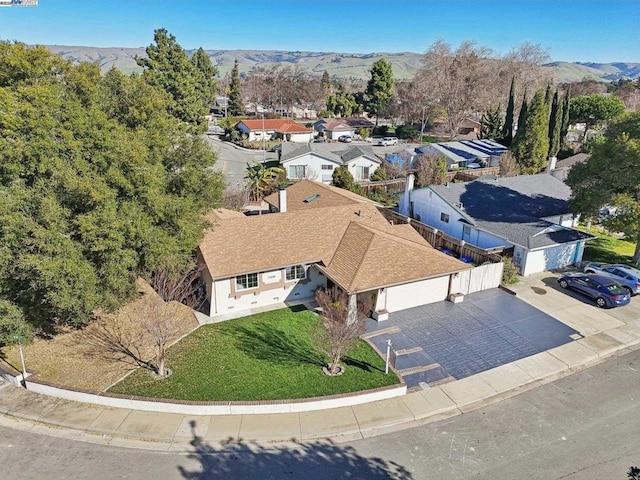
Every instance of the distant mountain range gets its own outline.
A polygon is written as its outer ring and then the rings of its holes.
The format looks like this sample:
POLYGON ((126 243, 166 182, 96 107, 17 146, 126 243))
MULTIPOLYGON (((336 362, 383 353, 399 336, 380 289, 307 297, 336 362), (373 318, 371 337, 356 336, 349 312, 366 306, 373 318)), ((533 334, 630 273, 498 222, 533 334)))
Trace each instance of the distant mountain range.
MULTIPOLYGON (((326 71, 334 78, 349 78, 366 79, 370 78, 370 67, 381 58, 385 58, 391 63, 394 74, 398 79, 411 79, 421 65, 422 54, 409 52, 395 53, 350 54, 346 53, 257 50, 208 50, 207 52, 222 76, 231 71, 234 61, 238 60, 240 72, 248 72, 255 67, 266 67, 278 63, 286 63, 299 70, 319 75, 326 71)), ((63 46, 53 45, 45 47, 53 52, 73 62, 97 62, 103 71, 115 67, 126 73, 141 71, 135 61, 135 56, 146 57, 145 48, 105 48, 78 46, 63 46)), ((637 79, 640 75, 640 63, 584 63, 554 62, 545 65, 554 69, 554 77, 557 82, 572 82, 587 78, 604 82, 615 81, 622 78, 637 79)))

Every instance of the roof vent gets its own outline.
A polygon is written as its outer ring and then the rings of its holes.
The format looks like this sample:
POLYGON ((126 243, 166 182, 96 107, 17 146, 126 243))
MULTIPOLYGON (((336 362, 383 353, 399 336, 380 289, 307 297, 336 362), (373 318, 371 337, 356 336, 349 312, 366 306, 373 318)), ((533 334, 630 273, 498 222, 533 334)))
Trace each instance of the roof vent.
POLYGON ((320 198, 320 194, 315 194, 308 197, 303 200, 304 203, 310 203, 320 198))

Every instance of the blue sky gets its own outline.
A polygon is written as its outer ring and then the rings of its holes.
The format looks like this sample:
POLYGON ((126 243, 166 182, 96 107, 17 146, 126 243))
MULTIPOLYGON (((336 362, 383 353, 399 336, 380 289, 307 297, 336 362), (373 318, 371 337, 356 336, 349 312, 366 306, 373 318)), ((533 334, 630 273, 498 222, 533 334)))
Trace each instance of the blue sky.
POLYGON ((144 47, 152 42, 154 29, 165 27, 184 48, 271 50, 290 50, 359 53, 410 51, 423 54, 435 40, 440 38, 455 46, 468 39, 502 54, 527 41, 548 49, 551 59, 557 61, 640 62, 640 0, 314 0, 40 0, 37 7, 0 7, 0 39, 20 41, 31 44, 45 44, 124 47, 144 47))

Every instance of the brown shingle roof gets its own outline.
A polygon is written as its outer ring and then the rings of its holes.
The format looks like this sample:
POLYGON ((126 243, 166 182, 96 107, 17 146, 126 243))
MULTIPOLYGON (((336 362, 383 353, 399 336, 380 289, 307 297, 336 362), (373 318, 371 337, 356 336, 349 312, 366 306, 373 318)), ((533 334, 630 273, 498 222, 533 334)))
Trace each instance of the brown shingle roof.
POLYGON ((245 215, 243 213, 236 211, 224 208, 218 208, 210 211, 205 217, 208 222, 212 223, 216 223, 221 220, 232 218, 244 217, 245 215))
MULTIPOLYGON (((287 196, 287 210, 288 212, 346 205, 364 204, 376 204, 373 201, 347 190, 332 186, 322 184, 311 180, 303 179, 286 188, 287 196), (310 199, 315 195, 320 195, 312 201, 305 202, 305 199, 310 199)), ((277 192, 265 197, 265 201, 279 210, 279 194, 277 192)))
POLYGON ((434 249, 409 225, 390 225, 374 205, 364 203, 257 216, 229 218, 219 222, 207 231, 200 247, 201 255, 214 279, 231 277, 239 274, 271 270, 291 265, 317 263, 327 265, 329 276, 336 275, 336 281, 346 288, 362 289, 374 285, 389 285, 466 269, 466 265, 434 249), (357 266, 352 265, 360 250, 366 250, 366 254, 357 266))
POLYGON ((406 239, 353 221, 348 227, 340 242, 332 259, 326 267, 318 266, 324 273, 349 293, 355 293, 429 278, 457 272, 471 267, 450 256, 448 256, 433 248, 418 235, 419 239, 406 239))

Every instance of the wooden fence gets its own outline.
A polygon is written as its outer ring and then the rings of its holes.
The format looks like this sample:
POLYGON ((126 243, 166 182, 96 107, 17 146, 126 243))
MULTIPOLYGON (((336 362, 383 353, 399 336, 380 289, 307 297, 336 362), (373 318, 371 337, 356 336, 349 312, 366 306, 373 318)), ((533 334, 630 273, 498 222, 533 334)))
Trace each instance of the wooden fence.
POLYGON ((394 179, 382 181, 371 181, 367 180, 363 181, 359 181, 358 183, 364 190, 367 197, 372 190, 383 187, 387 192, 392 193, 401 193, 405 191, 406 178, 398 178, 394 179))
POLYGON ((458 258, 466 257, 471 259, 474 264, 479 265, 487 263, 501 263, 502 261, 500 254, 502 247, 495 249, 484 249, 451 236, 428 225, 395 212, 387 208, 380 207, 379 210, 388 221, 394 224, 411 224, 414 229, 426 240, 434 247, 442 250, 446 250, 458 258))

